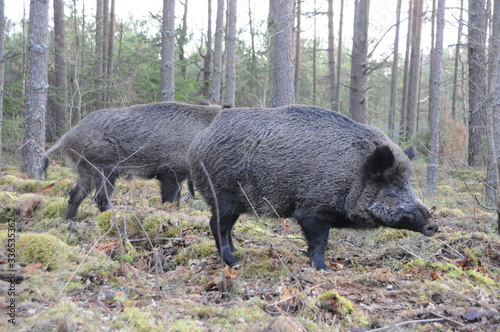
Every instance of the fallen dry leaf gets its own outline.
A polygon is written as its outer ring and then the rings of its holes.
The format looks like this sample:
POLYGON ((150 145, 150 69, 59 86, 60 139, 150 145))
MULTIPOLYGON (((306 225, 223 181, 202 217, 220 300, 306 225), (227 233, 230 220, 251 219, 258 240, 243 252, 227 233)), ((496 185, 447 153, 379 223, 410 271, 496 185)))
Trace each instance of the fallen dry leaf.
POLYGON ((24 267, 24 270, 29 274, 34 272, 43 268, 43 267, 42 263, 33 263, 24 267))

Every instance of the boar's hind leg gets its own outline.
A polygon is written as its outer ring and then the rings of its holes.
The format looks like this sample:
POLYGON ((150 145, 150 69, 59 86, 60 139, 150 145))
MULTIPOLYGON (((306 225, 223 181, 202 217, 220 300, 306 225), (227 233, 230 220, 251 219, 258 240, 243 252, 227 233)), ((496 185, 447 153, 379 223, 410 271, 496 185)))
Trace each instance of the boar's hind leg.
POLYGON ((70 197, 68 205, 68 209, 66 213, 66 219, 72 219, 76 216, 79 207, 81 203, 89 193, 92 189, 90 177, 83 177, 79 176, 77 182, 76 186, 70 191, 70 197))
POLYGON ((220 256, 227 265, 233 266, 238 265, 238 260, 231 254, 236 250, 233 244, 232 235, 232 229, 238 218, 240 214, 225 214, 221 213, 220 221, 218 222, 216 213, 213 213, 210 222, 210 226, 213 235, 215 239, 216 244, 220 256))
POLYGON ((160 182, 161 186, 161 194, 163 203, 168 202, 172 203, 175 202, 179 202, 180 198, 180 185, 187 176, 185 175, 173 172, 169 172, 165 173, 157 174, 157 178, 160 182))
POLYGON ((96 203, 98 207, 101 212, 111 209, 112 207, 110 199, 114 191, 114 187, 116 179, 115 175, 111 169, 103 170, 102 174, 97 175, 96 178, 101 179, 96 184, 96 193, 94 198, 96 203))
POLYGON ((330 227, 330 223, 314 217, 307 217, 303 218, 297 218, 298 222, 302 229, 308 245, 308 253, 312 267, 318 269, 329 269, 325 263, 325 255, 330 227))

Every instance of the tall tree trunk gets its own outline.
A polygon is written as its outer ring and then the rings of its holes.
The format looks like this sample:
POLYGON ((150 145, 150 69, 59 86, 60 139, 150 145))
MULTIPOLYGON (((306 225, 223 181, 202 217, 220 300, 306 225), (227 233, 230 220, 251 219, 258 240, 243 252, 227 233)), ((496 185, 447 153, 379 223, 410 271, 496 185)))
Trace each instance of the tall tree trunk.
POLYGON ((26 112, 24 126, 24 137, 22 149, 22 161, 21 168, 23 172, 27 173, 30 178, 43 179, 43 158, 45 150, 45 124, 48 82, 48 52, 49 48, 48 41, 49 0, 30 1, 29 35, 27 67, 26 92, 26 112))
POLYGON ((212 0, 208 0, 208 10, 207 12, 208 16, 206 48, 206 53, 202 57, 204 62, 203 71, 203 86, 202 95, 207 98, 211 98, 211 80, 212 52, 212 0))
POLYGON ((482 164, 484 160, 482 153, 481 141, 486 133, 485 128, 485 115, 486 88, 486 59, 485 50, 486 40, 487 18, 485 10, 485 0, 469 0, 468 49, 469 79, 469 133, 468 156, 468 162, 470 166, 478 166, 482 164))
POLYGON ((313 29, 313 73, 312 82, 313 86, 312 99, 312 104, 315 105, 317 104, 317 43, 317 19, 316 4, 316 0, 314 0, 314 8, 313 29))
POLYGON ((389 137, 393 138, 394 136, 395 125, 396 105, 398 74, 399 50, 400 19, 401 10, 401 6, 402 0, 397 0, 396 17, 395 35, 394 44, 394 51, 392 67, 391 80, 391 90, 390 99, 389 116, 388 125, 389 137))
POLYGON ((409 80, 409 75, 410 53, 411 48, 412 28, 412 23, 415 18, 412 17, 414 2, 413 0, 409 0, 408 17, 407 37, 406 41, 405 56, 403 74, 403 86, 401 107, 399 135, 399 142, 402 143, 406 141, 406 132, 407 110, 408 102, 409 80))
MULTIPOLYGON (((256 61, 257 61, 255 45, 255 33, 251 4, 251 0, 248 0, 248 2, 249 8, 248 6, 249 22, 250 35, 251 43, 251 52, 250 69, 250 73, 254 73, 256 68, 256 61)), ((255 80, 252 75, 250 82, 250 95, 253 96, 254 94, 254 82, 255 80)))
POLYGON ((175 38, 175 0, 163 0, 163 17, 162 40, 161 78, 161 87, 162 101, 174 101, 175 99, 175 38))
POLYGON ((294 100, 293 71, 292 48, 293 4, 291 0, 269 0, 269 18, 268 27, 271 40, 271 64, 272 68, 271 79, 271 94, 270 107, 276 107, 293 104, 294 100))
POLYGON ((344 4, 344 0, 341 0, 340 3, 339 27, 338 37, 337 56, 337 77, 336 81, 337 83, 335 91, 334 103, 338 112, 341 112, 340 91, 341 83, 340 85, 341 80, 342 64, 342 55, 343 47, 342 43, 343 29, 343 18, 344 4))
POLYGON ((334 26, 333 19, 334 15, 333 6, 333 0, 328 0, 328 9, 327 13, 328 19, 328 70, 329 86, 330 108, 335 111, 338 111, 338 106, 335 99, 335 91, 337 87, 335 68, 334 39, 334 26))
POLYGON ((103 66, 104 58, 103 60, 104 48, 104 0, 96 0, 96 35, 95 58, 95 70, 94 68, 96 85, 95 90, 97 103, 96 108, 102 108, 103 102, 104 94, 102 90, 102 82, 104 77, 103 66))
POLYGON ((430 128, 429 149, 427 172, 427 192, 433 196, 437 194, 438 165, 439 143, 439 125, 440 115, 441 93, 441 75, 443 48, 444 20, 445 0, 438 0, 437 17, 435 44, 433 47, 433 60, 430 75, 430 91, 429 95, 430 99, 429 108, 429 124, 430 128))
POLYGON ((461 38, 463 27, 463 0, 460 0, 460 10, 457 41, 455 48, 454 68, 453 83, 452 102, 452 106, 451 111, 452 117, 455 121, 457 118, 457 110, 456 103, 457 99, 458 79, 458 68, 460 53, 461 42, 461 38))
POLYGON ((421 34, 423 14, 423 0, 414 0, 414 3, 412 13, 412 21, 411 46, 408 79, 408 99, 405 136, 406 141, 412 141, 415 137, 417 129, 418 105, 419 100, 418 99, 420 87, 420 74, 421 52, 421 34))
POLYGON ((489 64, 490 64, 488 76, 489 81, 487 112, 487 119, 486 123, 487 127, 488 155, 488 162, 486 184, 486 198, 491 202, 495 202, 498 210, 500 207, 500 187, 499 183, 500 175, 500 4, 497 0, 494 5, 491 23, 490 50, 489 51, 489 64))
POLYGON ((64 0, 54 0, 54 51, 55 57, 54 61, 55 67, 55 84, 56 96, 57 98, 54 104, 55 122, 55 135, 62 135, 68 128, 67 116, 68 104, 68 87, 66 59, 66 42, 65 25, 64 0))
POLYGON ((233 108, 235 104, 236 74, 235 66, 236 58, 235 60, 236 37, 237 9, 237 0, 228 0, 228 20, 227 24, 226 45, 226 91, 225 104, 233 108))
POLYGON ((216 29, 215 34, 214 57, 212 87, 210 101, 215 104, 220 104, 220 95, 222 82, 222 66, 223 48, 224 22, 224 0, 218 0, 217 3, 216 29))
POLYGON ((353 120, 363 123, 367 122, 367 112, 366 108, 368 64, 367 56, 368 36, 368 26, 369 10, 370 0, 355 0, 355 8, 353 32, 353 44, 351 56, 351 72, 350 95, 350 113, 353 120))
POLYGON ((110 0, 111 2, 109 18, 107 45, 107 61, 106 65, 107 67, 106 71, 109 84, 112 84, 113 70, 113 62, 114 44, 115 22, 115 0, 110 0))
POLYGON ((5 61, 4 47, 5 21, 5 4, 4 0, 0 0, 0 165, 3 165, 2 149, 3 149, 2 133, 3 119, 3 110, 4 88, 4 71, 5 65, 4 67, 5 61))
MULTIPOLYGON (((436 14, 436 0, 432 0, 431 19, 431 43, 429 61, 429 68, 433 68, 434 55, 435 39, 436 14)), ((430 73, 429 78, 429 95, 430 93, 430 89, 432 84, 431 79, 432 81, 432 76, 430 73)), ((430 125, 431 121, 431 113, 429 110, 428 114, 428 122, 430 125)), ((429 109, 430 109, 431 98, 429 96, 429 109)), ((417 124, 419 118, 417 116, 417 124)), ((420 69, 422 72, 422 65, 420 69)), ((418 129, 418 124, 417 127, 418 129)))
POLYGON ((296 29, 295 34, 296 38, 295 45, 295 55, 294 78, 294 90, 295 96, 298 96, 299 76, 300 67, 301 47, 301 6, 302 0, 296 0, 296 29))
POLYGON ((187 42, 187 24, 188 4, 188 0, 185 0, 183 4, 184 9, 182 19, 182 25, 178 36, 177 41, 179 52, 179 57, 181 73, 182 77, 187 81, 187 66, 185 54, 185 46, 187 42))
POLYGON ((495 1, 493 13, 492 26, 492 59, 493 61, 490 68, 492 72, 492 83, 490 87, 490 98, 493 102, 489 110, 488 118, 489 134, 488 132, 490 148, 493 155, 494 164, 496 169, 496 181, 495 185, 496 195, 497 223, 497 232, 500 233, 500 3, 495 1))

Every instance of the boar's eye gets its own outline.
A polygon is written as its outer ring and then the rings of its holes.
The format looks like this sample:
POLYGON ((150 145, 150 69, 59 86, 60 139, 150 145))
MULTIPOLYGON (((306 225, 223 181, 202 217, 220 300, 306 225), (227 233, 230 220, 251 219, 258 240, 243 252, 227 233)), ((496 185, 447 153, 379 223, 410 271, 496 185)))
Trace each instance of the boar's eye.
POLYGON ((376 180, 380 179, 385 171, 391 167, 392 167, 395 161, 395 158, 391 149, 387 146, 383 146, 381 147, 377 147, 368 160, 368 167, 370 178, 376 180))

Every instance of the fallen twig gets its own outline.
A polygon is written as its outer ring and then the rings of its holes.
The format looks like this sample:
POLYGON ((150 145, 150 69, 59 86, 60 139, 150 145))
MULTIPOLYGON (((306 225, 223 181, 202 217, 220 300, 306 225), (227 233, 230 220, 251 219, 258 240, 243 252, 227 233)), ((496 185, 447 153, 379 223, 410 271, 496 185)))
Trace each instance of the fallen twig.
POLYGON ((427 323, 443 321, 448 320, 444 318, 435 318, 437 319, 432 319, 416 320, 408 321, 399 323, 384 327, 370 330, 366 331, 369 332, 373 332, 378 331, 376 332, 388 330, 393 328, 397 328, 399 326, 410 324, 414 324, 427 323))
MULTIPOLYGON (((181 241, 184 239, 180 238, 153 238, 151 239, 150 239, 152 242, 159 241, 181 241)), ((134 243, 136 242, 149 241, 149 239, 148 238, 141 238, 137 239, 129 239, 129 242, 134 243)))

